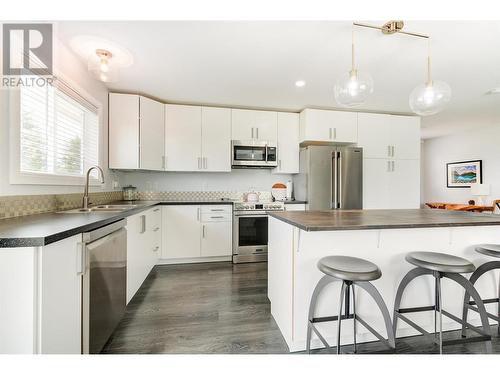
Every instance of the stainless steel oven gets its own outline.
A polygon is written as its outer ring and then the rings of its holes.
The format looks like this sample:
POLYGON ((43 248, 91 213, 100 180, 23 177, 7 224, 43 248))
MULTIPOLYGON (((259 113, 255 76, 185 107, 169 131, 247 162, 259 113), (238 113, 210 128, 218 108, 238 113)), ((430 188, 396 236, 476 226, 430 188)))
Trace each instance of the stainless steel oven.
POLYGON ((273 202, 271 203, 236 203, 233 212, 233 263, 259 262, 263 262, 267 261, 268 240, 268 218, 267 211, 283 210, 283 204, 279 202, 273 202))
POLYGON ((277 147, 275 143, 266 141, 232 141, 232 168, 272 168, 277 167, 277 147))

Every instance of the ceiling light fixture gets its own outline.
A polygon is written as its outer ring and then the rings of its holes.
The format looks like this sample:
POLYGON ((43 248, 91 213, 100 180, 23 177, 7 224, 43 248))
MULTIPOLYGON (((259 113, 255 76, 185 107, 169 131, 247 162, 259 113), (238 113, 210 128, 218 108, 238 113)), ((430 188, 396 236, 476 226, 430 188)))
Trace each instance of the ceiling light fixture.
POLYGON ((338 80, 334 87, 335 100, 342 106, 351 107, 357 106, 363 104, 367 99, 369 95, 373 93, 373 80, 369 74, 364 72, 361 72, 356 68, 355 59, 354 26, 352 30, 351 59, 351 70, 345 75, 338 80))
MULTIPOLYGON (((412 32, 403 31, 404 21, 388 21, 382 27, 360 23, 353 23, 353 26, 376 29, 381 30, 383 34, 390 35, 398 33, 416 37, 428 39, 427 77, 427 81, 413 89, 409 98, 409 105, 413 112, 421 116, 426 116, 435 114, 442 111, 451 98, 451 91, 450 87, 446 82, 440 81, 436 81, 432 80, 431 67, 430 40, 429 36, 412 32)), ((354 41, 353 44, 353 69, 355 72, 354 65, 354 41)))
POLYGON ((295 82, 295 86, 298 87, 304 87, 306 84, 306 82, 302 80, 299 80, 295 82))
POLYGON ((495 87, 497 88, 494 88, 486 92, 485 95, 495 95, 500 94, 500 87, 495 87))
POLYGON ((112 82, 116 82, 118 79, 118 68, 112 60, 113 55, 110 51, 103 49, 95 49, 95 55, 90 56, 88 63, 88 67, 89 71, 93 73, 99 80, 107 83, 112 82))
POLYGON ((432 77, 431 68, 430 39, 429 37, 428 42, 427 73, 427 81, 424 83, 419 85, 412 90, 409 99, 409 105, 413 112, 421 116, 433 115, 442 111, 451 99, 451 88, 445 81, 433 81, 432 77))

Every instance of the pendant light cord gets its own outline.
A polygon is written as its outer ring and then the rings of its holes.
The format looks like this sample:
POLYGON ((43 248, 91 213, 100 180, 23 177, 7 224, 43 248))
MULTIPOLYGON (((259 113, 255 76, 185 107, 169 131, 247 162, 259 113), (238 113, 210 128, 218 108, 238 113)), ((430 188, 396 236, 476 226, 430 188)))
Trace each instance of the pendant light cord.
POLYGON ((431 65, 431 49, 430 38, 428 38, 428 48, 427 67, 427 84, 428 86, 432 86, 432 82, 431 65))
POLYGON ((351 74, 355 73, 356 69, 355 68, 355 50, 354 33, 354 24, 352 27, 352 40, 351 51, 352 65, 351 74))

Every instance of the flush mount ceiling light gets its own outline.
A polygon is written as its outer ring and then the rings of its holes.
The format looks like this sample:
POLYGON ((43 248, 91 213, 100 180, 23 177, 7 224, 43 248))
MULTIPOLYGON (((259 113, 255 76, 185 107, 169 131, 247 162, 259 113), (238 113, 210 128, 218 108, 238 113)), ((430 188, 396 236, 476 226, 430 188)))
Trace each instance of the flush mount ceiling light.
POLYGON ((500 87, 495 87, 497 88, 494 88, 486 92, 485 95, 495 95, 500 94, 500 87))
MULTIPOLYGON (((429 36, 412 32, 403 31, 404 22, 399 20, 397 21, 388 21, 383 26, 378 26, 360 23, 353 23, 353 26, 380 30, 384 35, 401 34, 428 39, 427 78, 425 83, 414 88, 409 97, 409 105, 413 112, 421 116, 426 116, 435 114, 442 111, 451 98, 451 90, 448 84, 442 81, 433 81, 431 72, 430 41, 429 36)), ((360 104, 364 101, 369 94, 368 90, 370 86, 367 85, 363 96, 359 93, 363 80, 358 71, 356 71, 354 63, 354 40, 352 46, 352 68, 349 79, 344 79, 339 86, 339 95, 337 92, 337 85, 335 91, 336 98, 338 103, 350 106, 360 104), (349 86, 354 90, 349 94, 349 86), (355 98, 359 99, 356 102, 355 98)), ((365 78, 368 84, 372 78, 365 78)), ((371 85, 371 91, 373 91, 373 82, 371 85)))
POLYGON ((295 86, 298 87, 304 87, 306 84, 306 82, 302 80, 299 80, 295 82, 295 86))
POLYGON ((126 49, 106 39, 94 36, 86 35, 82 35, 72 38, 70 44, 71 48, 83 59, 87 62, 88 69, 97 79, 106 83, 115 82, 118 80, 121 69, 131 66, 134 60, 132 54, 126 49))
POLYGON ((373 80, 369 74, 356 69, 355 58, 354 27, 352 31, 351 58, 351 70, 337 81, 334 87, 334 93, 336 102, 342 106, 353 107, 363 104, 373 92, 373 80))

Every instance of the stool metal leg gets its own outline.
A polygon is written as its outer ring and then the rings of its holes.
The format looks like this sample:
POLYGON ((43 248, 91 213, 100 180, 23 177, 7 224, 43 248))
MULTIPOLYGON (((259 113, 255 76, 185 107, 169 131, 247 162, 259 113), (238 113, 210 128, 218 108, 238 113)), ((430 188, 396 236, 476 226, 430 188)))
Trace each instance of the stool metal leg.
MULTIPOLYGON (((483 264, 476 269, 470 277, 469 280, 473 286, 477 280, 485 273, 492 270, 496 269, 500 269, 500 261, 492 261, 483 264)), ((466 325, 468 313, 468 305, 470 301, 470 295, 466 292, 464 298, 463 313, 462 318, 463 322, 462 327, 462 337, 466 337, 466 325)), ((499 321, 498 332, 500 335, 500 279, 499 282, 499 290, 498 317, 499 321)))
POLYGON ((442 328, 442 297, 441 280, 441 276, 439 273, 435 275, 436 284, 436 288, 437 298, 436 297, 437 306, 435 306, 435 312, 437 308, 438 310, 439 308, 439 346, 440 354, 444 353, 443 352, 443 341, 442 337, 443 333, 442 328))
MULTIPOLYGON (((477 291, 471 282, 461 274, 449 273, 443 273, 443 277, 449 278, 457 283, 462 286, 465 290, 473 299, 476 304, 481 319, 482 325, 482 333, 485 335, 490 336, 490 340, 485 341, 486 349, 487 353, 491 353, 492 348, 491 343, 491 331, 488 318, 484 304, 477 291)), ((449 316, 449 314, 446 315, 449 316)))
POLYGON ((353 314, 353 336, 354 340, 353 341, 354 349, 354 353, 357 353, 357 345, 356 338, 357 334, 356 323, 357 325, 356 318, 356 310, 355 291, 355 286, 356 285, 352 284, 352 294, 353 314))
POLYGON ((394 306, 393 329, 393 334, 396 338, 397 325, 399 316, 398 317, 398 312, 400 308, 401 300, 404 292, 408 284, 416 278, 425 275, 433 275, 433 271, 422 268, 414 268, 407 273, 403 278, 398 287, 395 300, 394 306))
POLYGON ((345 297, 346 285, 346 284, 343 280, 340 293, 339 310, 338 316, 337 337, 337 349, 336 347, 337 354, 340 354, 341 342, 340 336, 341 334, 341 330, 342 312, 343 302, 345 297))

